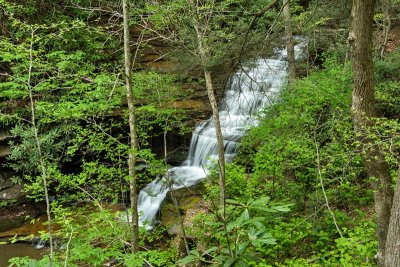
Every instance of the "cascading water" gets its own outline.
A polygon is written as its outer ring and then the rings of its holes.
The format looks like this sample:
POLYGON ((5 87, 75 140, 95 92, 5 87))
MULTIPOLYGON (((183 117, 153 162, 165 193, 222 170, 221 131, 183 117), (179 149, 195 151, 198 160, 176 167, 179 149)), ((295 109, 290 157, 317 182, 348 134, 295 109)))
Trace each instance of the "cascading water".
MULTIPOLYGON (((220 110, 219 114, 225 149, 225 157, 227 162, 231 161, 233 158, 240 139, 249 128, 257 123, 256 114, 267 105, 273 96, 283 87, 286 82, 287 71, 286 50, 275 50, 276 54, 274 58, 266 59, 260 59, 250 66, 244 67, 232 76, 226 90, 224 98, 220 106, 220 110)), ((208 174, 208 168, 213 159, 217 159, 217 143, 214 125, 212 117, 197 126, 193 133, 187 160, 181 166, 172 168, 168 170, 168 176, 172 184, 172 189, 177 189, 191 186, 203 180, 208 174)), ((164 177, 155 180, 149 184, 140 192, 138 202, 138 209, 141 215, 139 221, 140 225, 147 223, 151 224, 159 209, 161 202, 164 200, 169 189, 166 178, 164 177)), ((295 47, 296 57, 300 55, 305 42, 302 42, 295 47)))

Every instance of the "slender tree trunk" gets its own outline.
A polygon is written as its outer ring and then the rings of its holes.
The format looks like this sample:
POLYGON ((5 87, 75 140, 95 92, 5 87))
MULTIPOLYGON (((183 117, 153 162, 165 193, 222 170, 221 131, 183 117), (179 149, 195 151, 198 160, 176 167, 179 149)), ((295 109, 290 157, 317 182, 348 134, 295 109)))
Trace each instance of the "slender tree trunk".
POLYGON ((294 39, 293 38, 290 8, 290 0, 283 0, 283 12, 285 23, 285 27, 287 47, 287 56, 289 72, 289 83, 293 83, 295 79, 296 75, 295 60, 294 39))
POLYGON ((390 170, 381 151, 379 146, 373 143, 368 136, 372 130, 373 122, 372 120, 377 114, 375 106, 374 89, 374 72, 372 56, 372 40, 373 20, 375 0, 353 0, 353 4, 351 16, 351 27, 349 35, 349 42, 351 46, 352 66, 354 79, 352 105, 353 124, 355 133, 359 136, 364 149, 364 163, 374 191, 374 198, 377 221, 378 255, 377 253, 378 264, 382 266, 385 253, 385 245, 390 217, 390 211, 392 204, 393 191, 391 187, 391 181, 390 170))
POLYGON ((123 0, 124 33, 124 42, 125 64, 126 87, 127 93, 127 97, 129 117, 130 139, 130 147, 128 163, 130 182, 130 194, 132 214, 131 218, 132 226, 132 252, 134 253, 139 250, 139 225, 138 221, 139 217, 137 207, 138 198, 137 189, 137 181, 136 172, 135 168, 137 159, 136 158, 136 152, 138 147, 137 143, 135 110, 133 93, 132 92, 132 58, 130 49, 129 14, 129 8, 127 0, 123 0))
POLYGON ((225 203, 226 199, 225 192, 226 191, 225 184, 226 179, 225 168, 225 164, 224 145, 222 132, 220 123, 219 112, 217 103, 214 92, 214 88, 211 73, 205 66, 210 57, 209 56, 209 52, 205 43, 205 38, 204 33, 201 29, 201 24, 199 20, 197 11, 196 6, 193 0, 189 0, 189 4, 193 7, 193 25, 195 29, 197 37, 198 53, 202 62, 204 75, 206 83, 206 87, 209 100, 211 106, 214 125, 216 132, 217 145, 219 166, 219 176, 220 198, 220 205, 224 210, 224 219, 225 217, 225 203))
POLYGON ((206 83, 206 87, 209 100, 211 106, 214 125, 216 132, 219 172, 219 182, 220 196, 219 203, 222 210, 222 219, 224 226, 227 245, 230 255, 233 256, 231 248, 227 229, 226 210, 226 176, 224 143, 220 121, 218 107, 214 92, 214 88, 210 70, 206 68, 207 63, 210 59, 210 53, 209 48, 206 43, 205 36, 207 32, 209 20, 213 14, 203 15, 199 14, 198 6, 199 2, 195 4, 194 0, 187 0, 188 4, 191 6, 193 19, 193 26, 196 33, 198 54, 202 63, 203 70, 206 83), (200 20, 200 16, 206 16, 202 24, 200 20))
POLYGON ((386 243, 386 247, 384 261, 384 267, 396 267, 400 266, 400 166, 399 166, 396 191, 394 195, 393 204, 391 211, 391 216, 388 231, 386 243))
POLYGON ((34 135, 38 151, 42 180, 45 198, 46 206, 46 211, 48 223, 49 241, 50 250, 50 254, 49 258, 50 258, 49 266, 52 267, 54 260, 53 237, 52 225, 51 210, 48 189, 48 177, 47 170, 44 158, 42 151, 42 147, 40 139, 36 122, 35 107, 33 95, 33 91, 31 83, 33 63, 33 50, 34 34, 35 30, 31 28, 31 38, 29 54, 29 62, 28 79, 27 83, 29 91, 30 104, 31 110, 31 123, 34 131, 34 135))
POLYGON ((381 0, 382 4, 382 10, 384 14, 384 23, 383 28, 384 26, 383 33, 384 37, 383 35, 384 40, 383 40, 381 48, 380 56, 383 60, 387 45, 389 32, 391 28, 391 13, 390 15, 391 7, 391 0, 381 0))
POLYGON ((219 176, 220 198, 220 206, 224 208, 225 206, 226 197, 225 193, 226 189, 225 181, 226 181, 225 165, 224 144, 223 138, 222 131, 220 124, 219 112, 216 99, 215 99, 213 83, 211 78, 211 74, 209 70, 204 70, 205 77, 208 96, 212 109, 214 126, 216 131, 217 145, 218 150, 219 168, 219 176))

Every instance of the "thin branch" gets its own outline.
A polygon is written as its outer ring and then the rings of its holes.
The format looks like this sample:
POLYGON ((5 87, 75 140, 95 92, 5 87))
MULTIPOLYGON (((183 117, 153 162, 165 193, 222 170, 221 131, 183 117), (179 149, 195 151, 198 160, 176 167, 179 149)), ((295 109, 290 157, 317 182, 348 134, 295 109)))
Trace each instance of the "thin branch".
POLYGON ((317 168, 318 176, 321 187, 324 197, 325 201, 325 205, 326 205, 331 215, 336 228, 341 238, 343 238, 343 236, 342 232, 339 227, 337 222, 336 217, 331 208, 329 202, 325 189, 323 181, 322 176, 320 161, 320 157, 319 148, 316 139, 316 131, 314 131, 314 141, 317 157, 317 168))

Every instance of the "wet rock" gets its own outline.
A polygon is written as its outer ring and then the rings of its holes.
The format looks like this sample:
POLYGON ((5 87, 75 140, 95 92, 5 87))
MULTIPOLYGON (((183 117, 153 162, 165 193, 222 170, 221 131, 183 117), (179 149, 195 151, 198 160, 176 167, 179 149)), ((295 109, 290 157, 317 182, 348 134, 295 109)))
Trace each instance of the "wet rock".
MULTIPOLYGON (((189 150, 187 146, 185 147, 181 147, 177 146, 180 144, 176 144, 175 147, 177 147, 177 148, 169 153, 167 159, 168 164, 169 164, 172 166, 178 166, 182 164, 187 158, 187 157, 189 150)), ((183 139, 182 137, 181 139, 183 139)))
POLYGON ((195 109, 201 111, 208 111, 211 109, 210 104, 204 101, 196 100, 185 100, 183 101, 175 101, 167 104, 164 106, 168 108, 185 109, 195 109))
MULTIPOLYGON (((201 237, 199 238, 197 234, 190 231, 193 226, 195 222, 195 218, 200 214, 205 214, 209 212, 211 205, 204 200, 198 197, 196 201, 190 203, 191 205, 186 206, 187 210, 185 212, 182 216, 183 222, 185 228, 186 236, 191 240, 196 240, 196 248, 200 251, 205 251, 206 246, 205 246, 203 241, 201 237)), ((175 212, 175 221, 171 216, 171 221, 175 223, 170 227, 169 227, 167 231, 170 236, 175 236, 171 243, 177 248, 181 257, 184 257, 186 253, 183 236, 181 229, 177 221, 177 217, 175 212)), ((187 203, 188 205, 190 201, 188 199, 187 203)), ((207 232, 203 234, 208 235, 207 232)))

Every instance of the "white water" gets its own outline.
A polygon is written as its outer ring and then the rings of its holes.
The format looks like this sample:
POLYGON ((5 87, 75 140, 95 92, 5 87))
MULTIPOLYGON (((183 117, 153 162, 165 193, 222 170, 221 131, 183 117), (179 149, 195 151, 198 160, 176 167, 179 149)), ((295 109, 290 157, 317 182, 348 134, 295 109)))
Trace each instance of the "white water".
MULTIPOLYGON (((263 108, 268 105, 271 99, 286 84, 287 68, 287 63, 284 59, 286 52, 285 50, 276 50, 276 57, 269 59, 260 59, 251 65, 245 67, 232 76, 226 90, 224 98, 221 103, 219 113, 225 148, 225 156, 227 163, 233 159, 238 143, 246 130, 257 123, 256 114, 263 108)), ((176 189, 191 186, 203 180, 208 175, 208 167, 212 164, 212 160, 217 158, 217 142, 212 117, 197 126, 193 133, 188 156, 185 162, 180 166, 169 169, 169 176, 173 184, 171 188, 176 189)), ((138 209, 141 215, 139 221, 140 225, 146 224, 151 225, 159 209, 161 203, 165 198, 168 191, 167 179, 163 177, 155 180, 149 184, 140 192, 138 202, 138 209)), ((296 54, 300 55, 300 53, 305 44, 303 41, 299 46, 296 46, 296 54)))

